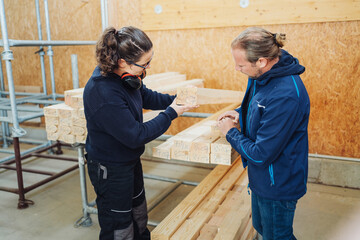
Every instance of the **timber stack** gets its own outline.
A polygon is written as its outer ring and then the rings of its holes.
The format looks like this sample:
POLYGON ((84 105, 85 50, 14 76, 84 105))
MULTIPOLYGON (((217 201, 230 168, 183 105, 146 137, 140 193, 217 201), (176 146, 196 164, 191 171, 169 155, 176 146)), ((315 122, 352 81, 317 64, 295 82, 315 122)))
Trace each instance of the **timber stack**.
POLYGON ((48 140, 59 140, 68 143, 72 144, 77 143, 85 143, 86 137, 87 136, 86 121, 84 113, 83 102, 83 88, 64 91, 64 95, 65 101, 62 103, 45 107, 44 108, 44 113, 47 136, 48 140))
POLYGON ((217 240, 224 239, 229 240, 238 239, 245 240, 254 238, 255 231, 252 225, 251 212, 250 196, 247 189, 248 182, 247 171, 242 166, 241 159, 239 156, 231 166, 220 165, 216 166, 204 180, 181 202, 177 206, 151 233, 151 238, 155 240, 176 240, 180 239, 217 240))

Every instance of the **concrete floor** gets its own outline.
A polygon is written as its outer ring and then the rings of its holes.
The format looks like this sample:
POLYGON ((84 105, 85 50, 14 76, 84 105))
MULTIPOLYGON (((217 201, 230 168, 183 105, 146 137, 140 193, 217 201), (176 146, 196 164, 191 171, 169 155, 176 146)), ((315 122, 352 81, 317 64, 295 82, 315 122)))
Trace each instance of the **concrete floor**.
MULTIPOLYGON (((0 240, 65 239, 69 240, 82 239, 98 239, 99 227, 96 215, 92 215, 93 226, 89 227, 74 227, 75 222, 82 216, 82 212, 79 177, 79 172, 76 170, 60 178, 27 193, 26 198, 34 201, 35 205, 23 210, 17 210, 18 196, 12 193, 0 192, 0 240)), ((331 239, 347 240, 360 239, 360 190, 314 184, 309 183, 308 192, 298 203, 294 225, 294 231, 297 238, 305 240, 326 240, 331 239)), ((143 160, 144 173, 198 182, 200 182, 212 169, 202 165, 184 166, 165 161, 157 162, 143 160)), ((161 221, 194 187, 186 185, 182 185, 170 195, 160 204, 148 214, 151 221, 161 221)), ((40 169, 50 169, 58 171, 74 163, 50 160, 29 159, 25 166, 40 169)), ((145 184, 147 198, 149 203, 164 189, 172 183, 146 179, 145 184)), ((8 171, 0 170, 0 186, 16 186, 16 176, 14 171, 8 171)), ((25 186, 30 184, 42 178, 38 175, 24 173, 25 186)), ((87 178, 89 200, 93 200, 95 195, 87 178)), ((68 149, 65 154, 74 156, 78 153, 68 149)))

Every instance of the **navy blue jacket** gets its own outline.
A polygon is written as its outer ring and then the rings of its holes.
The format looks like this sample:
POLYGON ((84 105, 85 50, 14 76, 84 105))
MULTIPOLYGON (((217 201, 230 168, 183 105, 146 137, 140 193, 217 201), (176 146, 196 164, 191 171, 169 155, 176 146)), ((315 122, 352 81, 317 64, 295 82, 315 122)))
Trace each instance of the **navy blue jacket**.
POLYGON ((161 94, 146 88, 144 85, 138 90, 131 90, 124 87, 119 76, 112 72, 105 77, 100 74, 100 68, 96 67, 91 77, 85 87, 83 96, 85 116, 87 121, 87 125, 88 133, 86 141, 86 148, 89 158, 102 162, 123 163, 129 163, 138 160, 145 148, 145 144, 153 140, 164 133, 169 127, 172 120, 176 118, 177 114, 173 108, 169 107, 175 97, 167 94, 161 94), (167 109, 150 121, 143 123, 143 108, 148 109, 156 110, 167 109))
POLYGON ((262 197, 274 200, 296 200, 305 195, 308 172, 308 125, 310 110, 310 103, 307 91, 299 75, 305 71, 304 67, 299 64, 298 60, 282 49, 282 54, 278 63, 273 66, 271 70, 263 74, 257 79, 248 78, 248 87, 241 107, 238 109, 241 132, 236 127, 229 130, 226 137, 234 149, 240 153, 245 168, 248 164, 249 186, 254 193, 262 197))

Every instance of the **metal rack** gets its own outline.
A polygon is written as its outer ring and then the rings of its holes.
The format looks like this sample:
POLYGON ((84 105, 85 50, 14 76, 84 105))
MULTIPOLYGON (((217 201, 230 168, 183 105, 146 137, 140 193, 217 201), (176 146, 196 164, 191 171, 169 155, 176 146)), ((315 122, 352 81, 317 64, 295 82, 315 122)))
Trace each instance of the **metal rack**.
MULTIPOLYGON (((42 40, 42 33, 40 13, 39 0, 35 0, 35 6, 39 40, 19 40, 9 39, 5 14, 4 0, 0 0, 0 13, 2 40, 0 44, 3 48, 2 57, 6 65, 6 73, 8 84, 8 92, 5 91, 4 76, 2 70, 2 64, 0 61, 0 119, 2 130, 3 149, 0 149, 0 152, 13 154, 11 156, 0 159, 0 168, 11 170, 16 170, 18 185, 18 189, 4 187, 0 187, 0 190, 19 194, 18 209, 27 208, 29 204, 34 202, 25 199, 25 193, 33 189, 57 178, 77 168, 73 166, 58 173, 27 169, 22 167, 21 161, 29 157, 37 156, 38 157, 69 161, 77 161, 77 159, 39 154, 42 152, 52 150, 57 147, 56 154, 62 154, 61 147, 63 144, 59 142, 53 143, 51 141, 45 142, 28 141, 19 138, 28 134, 19 124, 32 119, 38 118, 43 116, 43 110, 35 105, 48 105, 63 102, 56 99, 64 97, 56 93, 52 46, 96 45, 96 41, 51 41, 49 14, 48 9, 48 1, 44 0, 44 4, 46 27, 47 40, 42 40), (39 46, 38 53, 40 57, 43 93, 38 94, 30 93, 23 93, 15 92, 14 82, 11 61, 14 60, 13 53, 10 47, 20 47, 39 46), (24 188, 22 171, 38 174, 49 175, 46 179, 24 188), (49 58, 49 63, 51 83, 51 94, 47 94, 44 58, 45 52, 44 47, 48 47, 46 53, 49 58), (39 145, 20 153, 20 142, 34 143, 39 145), (19 116, 18 112, 30 112, 30 114, 24 117, 19 116), (12 142, 14 151, 6 150, 9 146, 9 142, 12 142), (11 109, 11 116, 7 115, 11 109), (15 167, 9 165, 15 163, 15 167), (12 124, 11 132, 9 125, 12 124)), ((77 66, 77 60, 76 56, 72 56, 73 84, 78 87, 77 66)), ((105 7, 104 0, 100 0, 105 7)), ((102 16, 105 8, 102 7, 102 16)))

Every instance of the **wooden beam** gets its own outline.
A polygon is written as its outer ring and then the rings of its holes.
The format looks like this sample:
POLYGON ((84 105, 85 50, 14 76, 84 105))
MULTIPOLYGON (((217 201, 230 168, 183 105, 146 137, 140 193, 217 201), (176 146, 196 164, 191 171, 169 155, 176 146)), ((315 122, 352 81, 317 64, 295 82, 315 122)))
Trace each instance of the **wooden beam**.
POLYGON ((189 193, 181 203, 177 205, 175 209, 161 221, 161 222, 151 233, 151 238, 154 240, 169 240, 172 235, 174 234, 187 218, 197 207, 200 203, 202 199, 209 194, 214 187, 216 187, 219 182, 223 177, 231 168, 228 166, 223 166, 219 165, 212 170, 201 182, 193 191, 189 193))
MULTIPOLYGON (((153 156, 166 159, 170 159, 171 157, 171 149, 174 143, 176 136, 173 136, 163 143, 153 148, 153 156)), ((201 125, 203 124, 207 125, 208 124, 213 125, 213 123, 214 122, 210 123, 208 122, 216 120, 219 115, 224 112, 227 111, 237 108, 240 104, 239 102, 230 105, 215 113, 211 116, 199 122, 177 134, 178 135, 182 134, 186 134, 187 131, 191 131, 191 129, 201 125)))
POLYGON ((148 83, 153 82, 151 81, 156 81, 158 79, 170 77, 178 75, 180 75, 180 73, 178 72, 163 72, 165 73, 161 73, 155 74, 147 75, 143 80, 145 84, 148 83))
POLYGON ((186 74, 177 74, 179 75, 168 76, 156 79, 154 79, 151 81, 145 81, 145 78, 144 80, 144 84, 145 84, 147 88, 152 89, 162 88, 162 87, 185 81, 186 81, 186 74))
POLYGON ((177 104, 194 104, 192 105, 199 104, 201 105, 206 104, 215 104, 232 103, 242 101, 245 93, 240 91, 226 90, 219 89, 201 88, 188 87, 184 87, 179 87, 177 90, 177 104))
POLYGON ((202 79, 191 79, 193 80, 188 80, 180 82, 170 85, 154 89, 155 90, 162 93, 172 94, 176 94, 177 90, 177 88, 182 87, 189 85, 195 86, 198 87, 204 87, 204 80, 202 79))
POLYGON ((203 199, 201 203, 191 214, 186 220, 179 228, 170 239, 195 239, 200 235, 200 230, 205 223, 209 220, 219 204, 225 199, 226 195, 231 188, 244 172, 240 158, 231 166, 229 171, 204 199, 203 199))
POLYGON ((142 29, 147 30, 189 29, 200 28, 207 28, 239 26, 252 26, 297 23, 326 22, 341 21, 349 21, 360 20, 360 0, 344 0, 340 1, 336 0, 284 0, 270 1, 266 0, 248 1, 222 0, 221 2, 214 0, 159 0, 155 1, 149 0, 141 0, 141 17, 142 29))

